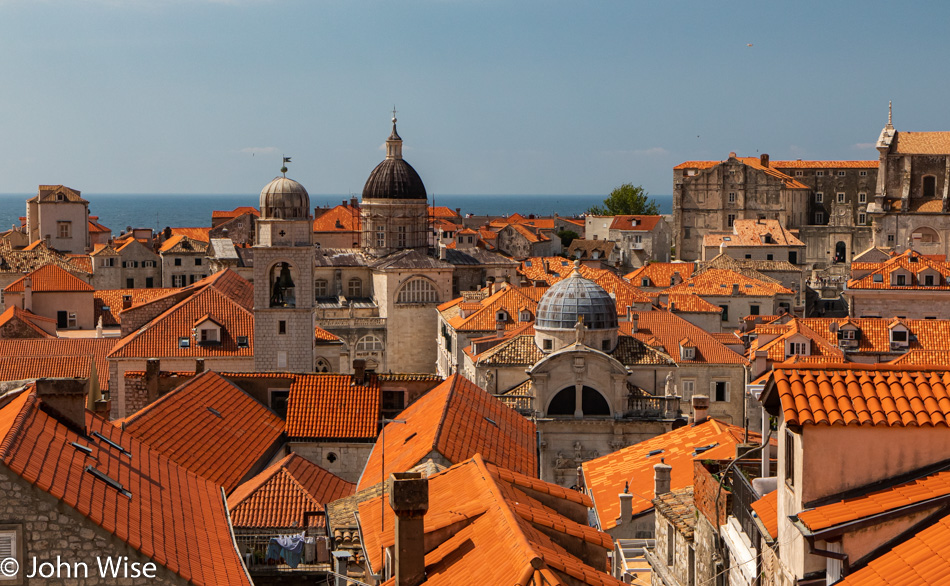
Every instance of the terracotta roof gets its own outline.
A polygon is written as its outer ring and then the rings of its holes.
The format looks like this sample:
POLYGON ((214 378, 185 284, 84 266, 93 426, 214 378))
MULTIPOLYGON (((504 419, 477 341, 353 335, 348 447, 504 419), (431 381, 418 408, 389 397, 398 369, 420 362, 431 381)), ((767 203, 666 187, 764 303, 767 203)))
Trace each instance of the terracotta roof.
POLYGON ((36 270, 47 264, 53 264, 70 272, 70 273, 89 276, 89 272, 82 269, 72 262, 70 257, 49 249, 44 246, 38 246, 31 249, 14 250, 8 241, 0 239, 0 274, 8 274, 13 273, 26 274, 36 270))
POLYGON ((515 365, 532 366, 543 358, 543 354, 537 346, 532 326, 529 332, 521 332, 473 357, 479 366, 510 366, 515 365))
MULTIPOLYGON (((604 572, 607 567, 606 552, 612 549, 611 537, 560 511, 589 501, 576 492, 486 464, 480 455, 428 478, 429 508, 424 518, 424 530, 433 547, 426 556, 426 585, 499 584, 525 586, 529 584, 619 586, 623 583, 604 572), (567 550, 580 551, 587 563, 567 550)), ((381 566, 381 549, 394 545, 394 516, 387 500, 375 498, 359 504, 360 525, 363 547, 374 571, 381 566)), ((393 586, 393 579, 384 585, 393 586)))
POLYGON ((91 413, 86 413, 86 425, 89 435, 81 436, 39 408, 42 402, 30 391, 0 409, 0 459, 7 468, 38 489, 47 493, 142 554, 186 580, 200 585, 251 584, 235 546, 221 489, 213 483, 194 475, 132 436, 91 413), (120 484, 126 495, 90 472, 90 468, 120 484), (72 443, 89 447, 91 453, 85 456, 72 443), (101 434, 102 440, 91 432, 101 434))
POLYGON ((359 491, 379 482, 393 472, 403 472, 422 462, 434 451, 452 463, 458 463, 478 453, 487 461, 523 474, 537 475, 536 428, 534 424, 457 373, 416 401, 396 417, 405 424, 390 423, 371 453, 358 484, 359 491), (381 468, 381 454, 383 440, 387 449, 385 472, 381 468))
POLYGON ((778 535, 777 500, 778 490, 773 490, 751 504, 752 509, 758 517, 768 532, 770 537, 774 540, 778 535))
POLYGON ((439 218, 454 218, 459 216, 458 212, 445 206, 429 206, 429 213, 430 217, 439 218))
POLYGON ((184 236, 192 240, 208 243, 210 242, 210 238, 209 233, 212 228, 210 227, 174 227, 170 228, 173 239, 176 236, 184 236))
POLYGON ((250 206, 240 206, 231 211, 217 210, 212 211, 212 218, 235 218, 244 214, 250 214, 256 217, 260 217, 260 212, 257 208, 250 206))
POLYGON ((122 424, 123 429, 188 470, 221 486, 229 493, 253 470, 258 461, 272 451, 284 432, 284 421, 235 385, 214 372, 206 371, 168 393, 135 414, 126 418, 122 424))
POLYGON ((659 288, 667 288, 671 286, 672 279, 676 273, 679 273, 681 279, 686 280, 692 275, 696 268, 696 263, 673 262, 667 263, 649 263, 630 273, 624 275, 624 279, 639 287, 642 283, 643 279, 648 279, 649 283, 648 287, 659 288))
POLYGON ((203 254, 207 252, 210 240, 205 234, 206 240, 203 241, 184 234, 176 234, 163 242, 159 248, 158 252, 164 254, 203 254))
POLYGON ((320 341, 331 342, 342 342, 341 338, 323 329, 318 326, 315 326, 315 339, 320 341))
MULTIPOLYGON (((546 287, 508 287, 501 287, 491 295, 478 302, 482 309, 476 310, 464 318, 454 310, 455 317, 449 317, 443 312, 443 316, 456 331, 469 332, 484 332, 496 330, 496 325, 497 312, 504 310, 506 317, 504 324, 505 329, 514 329, 522 326, 523 322, 519 321, 519 310, 525 308, 532 314, 532 320, 536 312, 538 302, 547 289, 546 287)), ((471 310, 475 306, 466 306, 471 310)), ((452 308, 446 307, 445 311, 452 308)))
POLYGON ((794 169, 817 168, 824 169, 828 168, 839 169, 846 169, 850 168, 863 169, 877 169, 879 166, 879 160, 829 160, 825 161, 805 160, 775 160, 770 162, 770 166, 782 169, 789 168, 794 169))
POLYGON ((90 292, 94 290, 92 286, 57 265, 47 264, 10 284, 4 289, 4 293, 23 293, 26 278, 31 278, 32 292, 90 292))
MULTIPOLYGON (((910 366, 940 366, 950 364, 950 349, 942 350, 933 350, 913 349, 893 360, 887 362, 887 364, 910 366)), ((950 327, 947 332, 950 333, 950 327)))
POLYGON ((77 268, 84 272, 89 273, 93 273, 92 258, 87 254, 70 254, 68 256, 69 262, 77 268))
MULTIPOLYGON (((581 276, 596 283, 613 297, 617 308, 618 315, 625 315, 627 307, 636 304, 652 304, 651 298, 633 284, 626 281, 611 271, 580 265, 579 270, 581 276)), ((529 279, 535 282, 541 281, 551 285, 569 276, 575 267, 573 261, 560 257, 533 257, 523 261, 519 271, 529 279)))
POLYGON ((846 576, 836 584, 844 586, 908 586, 941 585, 950 582, 950 551, 946 548, 950 542, 950 516, 941 519, 933 525, 922 530, 912 537, 871 561, 864 567, 846 576))
POLYGON ((722 308, 712 304, 695 294, 691 293, 671 293, 666 295, 667 299, 664 308, 670 311, 692 313, 722 313, 722 308))
POLYGON ((322 214, 313 221, 312 232, 358 232, 361 228, 361 223, 360 208, 348 205, 338 205, 322 214))
POLYGON ((662 311, 637 311, 633 314, 638 316, 636 333, 632 331, 632 322, 624 321, 619 323, 621 334, 634 338, 643 343, 656 339, 661 342, 665 351, 676 363, 687 364, 701 363, 706 364, 743 364, 747 362, 743 356, 728 348, 707 332, 673 313, 662 311), (679 344, 684 338, 688 338, 696 347, 695 357, 692 361, 680 359, 679 344))
POLYGON ((290 387, 287 409, 287 437, 292 438, 350 439, 372 441, 377 437, 380 414, 380 386, 376 375, 366 375, 365 385, 356 385, 352 376, 335 374, 297 375, 290 387))
POLYGON ((533 243, 545 242, 551 239, 541 231, 529 228, 524 224, 518 223, 520 224, 510 224, 504 229, 510 229, 516 232, 527 240, 528 242, 533 243))
POLYGON ((21 309, 18 306, 12 305, 0 315, 0 328, 12 322, 17 321, 23 324, 38 337, 43 338, 53 338, 55 337, 39 326, 34 322, 39 321, 55 324, 55 320, 37 315, 29 311, 21 309))
POLYGON ((896 132, 892 143, 891 152, 897 154, 914 154, 937 155, 945 155, 950 154, 950 132, 896 132))
MULTIPOLYGON (((738 161, 752 168, 762 171, 771 176, 783 181, 785 188, 794 189, 811 189, 805 185, 789 176, 777 170, 778 165, 773 165, 771 162, 768 167, 762 166, 759 157, 737 157, 738 161)), ((674 170, 688 169, 692 168, 697 169, 707 169, 712 168, 724 162, 725 161, 687 161, 674 167, 674 170)))
POLYGON ((609 229, 614 230, 639 231, 651 231, 655 228, 657 224, 663 220, 662 216, 636 215, 619 215, 614 217, 609 229))
POLYGON ((653 467, 662 461, 671 466, 671 490, 679 489, 693 485, 693 461, 695 457, 703 457, 703 452, 695 453, 696 448, 711 446, 724 446, 734 454, 735 445, 743 442, 743 428, 710 419, 700 424, 683 427, 621 449, 615 452, 583 463, 584 483, 592 498, 601 530, 608 530, 616 526, 616 520, 620 513, 618 494, 623 493, 625 486, 629 482, 629 492, 634 495, 632 512, 634 517, 645 511, 652 509, 655 488, 653 467))
POLYGON ((109 387, 108 364, 107 355, 116 340, 105 338, 49 338, 47 339, 0 339, 0 357, 4 358, 0 366, 0 380, 20 380, 44 377, 70 377, 83 368, 88 372, 87 366, 80 367, 79 364, 88 365, 90 355, 95 364, 100 387, 106 391, 109 387))
POLYGON ((738 295, 745 296, 761 296, 770 297, 780 294, 792 294, 792 291, 777 283, 772 283, 753 278, 738 272, 725 269, 711 269, 695 275, 677 285, 665 290, 664 293, 690 293, 702 296, 733 296, 734 285, 738 285, 738 295))
POLYGON ((253 356, 254 340, 254 314, 214 287, 204 287, 197 293, 186 298, 161 314, 137 331, 120 340, 110 354, 110 358, 133 357, 198 357, 253 356), (216 321, 222 325, 219 344, 202 344, 194 338, 192 330, 195 320, 207 314, 214 316, 216 321), (248 337, 248 347, 238 347, 237 337, 248 337), (182 346, 180 338, 189 339, 187 347, 182 346))
MULTIPOLYGON (((237 528, 304 528, 304 513, 323 512, 325 504, 354 494, 355 485, 336 476, 296 453, 291 453, 269 467, 253 478, 242 484, 229 496, 228 501, 232 523, 237 528)), ((325 527, 325 517, 318 514, 308 526, 325 527)))
POLYGON ((846 499, 803 511, 797 517, 809 531, 814 532, 859 519, 870 517, 940 497, 950 495, 950 472, 943 471, 924 476, 917 479, 881 489, 859 496, 846 499))
POLYGON ((849 280, 847 284, 847 289, 932 290, 950 290, 950 262, 932 259, 908 249, 901 254, 893 257, 881 263, 861 263, 860 267, 852 267, 852 271, 859 269, 863 271, 869 271, 861 277, 849 280), (934 285, 924 285, 919 273, 931 268, 930 274, 937 273, 934 285), (891 274, 896 271, 901 271, 905 273, 906 285, 891 285, 891 274), (880 281, 875 281, 874 275, 879 275, 880 281))
POLYGON ((810 353, 809 357, 818 357, 825 362, 843 362, 845 353, 837 347, 836 334, 830 337, 818 332, 807 324, 807 320, 793 318, 785 324, 772 324, 756 326, 754 331, 760 335, 751 342, 747 355, 752 358, 758 350, 767 352, 767 359, 774 362, 782 362, 786 360, 786 341, 796 336, 803 336, 811 341, 808 349, 810 353), (772 340, 762 336, 767 333, 775 336, 772 340))
POLYGON ((111 233, 111 229, 108 228, 98 222, 98 216, 88 216, 88 229, 90 233, 111 233))
POLYGON ((61 185, 39 185, 38 190, 38 195, 26 201, 29 202, 53 202, 60 201, 57 196, 62 195, 65 201, 72 203, 79 203, 88 204, 89 202, 83 199, 80 191, 61 185))
POLYGON ((672 523, 678 533, 682 534, 687 540, 692 541, 696 517, 696 511, 692 486, 683 487, 661 495, 652 500, 655 510, 672 523))
POLYGON ((94 299, 95 319, 97 323, 101 316, 105 327, 115 326, 121 324, 121 314, 123 310, 124 299, 128 298, 133 306, 157 299, 177 290, 173 288, 137 288, 135 289, 107 289, 94 291, 93 295, 94 299))
POLYGON ((806 245, 783 226, 778 220, 756 220, 752 219, 742 220, 737 219, 734 223, 733 231, 721 233, 717 232, 704 234, 703 241, 703 247, 717 246, 723 243, 727 246, 786 247, 790 246, 801 247, 806 245))
POLYGON ((903 427, 915 426, 946 426, 950 413, 950 399, 948 393, 950 373, 879 365, 856 365, 823 367, 819 365, 812 367, 775 367, 765 393, 775 392, 780 400, 786 422, 792 425, 853 425, 857 426, 880 425, 903 427))

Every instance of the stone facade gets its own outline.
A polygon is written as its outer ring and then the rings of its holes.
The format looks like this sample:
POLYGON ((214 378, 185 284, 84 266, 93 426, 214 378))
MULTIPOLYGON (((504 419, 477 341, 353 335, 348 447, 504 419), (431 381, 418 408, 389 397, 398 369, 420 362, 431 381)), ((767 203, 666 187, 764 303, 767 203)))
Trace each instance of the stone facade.
MULTIPOLYGON (((313 252, 309 246, 257 246, 255 250, 255 266, 254 309, 255 321, 254 362, 256 370, 287 370, 299 372, 311 371, 314 365, 313 262, 313 252), (287 292, 282 305, 273 305, 273 290, 285 265, 293 281, 293 300, 287 292)), ((291 222, 298 225, 304 222, 291 222)))
POLYGON ((147 246, 136 240, 132 239, 124 244, 114 244, 101 249, 91 254, 93 269, 92 284, 97 290, 110 289, 152 288, 162 286, 162 265, 161 258, 147 246))
POLYGON ((375 444, 371 442, 307 441, 291 441, 287 444, 290 452, 297 453, 335 475, 349 482, 357 483, 375 444))
POLYGON ((37 196, 28 200, 26 207, 26 226, 30 241, 45 240, 48 246, 64 253, 79 254, 86 253, 91 247, 89 236, 89 219, 88 202, 80 197, 80 192, 61 185, 55 186, 41 186, 37 196))
POLYGON ((21 580, 13 580, 12 584, 40 584, 58 586, 118 584, 122 585, 171 584, 189 584, 187 580, 182 579, 91 522, 78 512, 25 481, 0 463, 0 526, 16 528, 22 536, 23 554, 19 559, 21 580), (100 558, 126 556, 129 562, 154 563, 156 568, 155 579, 102 578, 95 559, 100 558), (70 565, 68 578, 65 566, 60 569, 57 577, 28 579, 24 576, 32 572, 34 555, 38 563, 49 562, 56 564, 58 559, 70 565), (85 563, 88 570, 88 578, 83 567, 76 563, 85 563))

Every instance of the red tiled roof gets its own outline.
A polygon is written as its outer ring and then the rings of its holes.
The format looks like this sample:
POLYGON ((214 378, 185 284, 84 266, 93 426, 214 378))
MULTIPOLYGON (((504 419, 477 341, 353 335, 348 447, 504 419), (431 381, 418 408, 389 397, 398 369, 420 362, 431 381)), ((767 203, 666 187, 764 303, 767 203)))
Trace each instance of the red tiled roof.
POLYGON ((817 331, 808 325, 808 320, 793 318, 785 324, 770 324, 757 326, 754 331, 760 335, 768 333, 776 337, 769 339, 757 336, 751 343, 748 352, 748 357, 753 357, 757 351, 767 351, 767 359, 773 362, 782 362, 789 358, 786 354, 786 340, 796 336, 802 336, 811 341, 808 349, 810 354, 806 356, 797 356, 796 359, 818 359, 824 362, 844 362, 844 352, 837 347, 837 341, 817 331))
POLYGON ((453 218, 458 217, 459 214, 454 210, 451 209, 446 206, 429 206, 429 216, 436 218, 453 218))
POLYGON ((645 344, 654 338, 661 342, 666 352, 678 364, 747 364, 746 358, 728 348, 714 337, 701 328, 672 313, 664 311, 635 311, 634 315, 638 316, 637 331, 633 332, 633 324, 628 321, 619 322, 619 330, 622 335, 633 337, 645 344), (684 360, 680 358, 679 345, 684 338, 688 338, 696 348, 694 360, 684 360))
MULTIPOLYGON (((737 160, 746 165, 755 169, 762 171, 771 176, 783 181, 786 188, 795 189, 809 189, 807 186, 787 175, 777 170, 778 165, 770 163, 768 167, 762 166, 759 157, 737 157, 737 160)), ((691 169, 708 169, 716 166, 725 161, 687 161, 674 167, 674 170, 691 169)))
POLYGON ((722 308, 708 302, 698 295, 690 293, 669 293, 667 297, 666 303, 664 308, 676 312, 699 313, 722 313, 722 308))
POLYGON ((88 216, 88 228, 90 233, 111 233, 111 229, 108 228, 98 222, 98 216, 88 216))
POLYGON ((903 253, 893 257, 881 263, 861 263, 861 269, 869 272, 859 278, 848 280, 847 289, 932 290, 950 290, 950 263, 920 255, 908 249, 903 253), (920 272, 931 268, 930 274, 937 273, 934 285, 926 285, 921 282, 920 272), (906 285, 891 285, 891 276, 896 270, 905 273, 906 285), (880 275, 880 282, 875 282, 874 275, 880 275))
POLYGON ((946 426, 950 415, 950 373, 880 365, 817 366, 811 367, 775 367, 765 392, 775 392, 780 400, 786 422, 793 425, 848 425, 927 426, 946 426))
POLYGON ((93 273, 92 258, 87 254, 70 254, 68 257, 70 263, 82 271, 88 273, 93 273))
MULTIPOLYGON (((464 318, 459 315, 446 319, 456 331, 475 332, 496 331, 496 324, 497 312, 503 310, 506 314, 504 325, 505 329, 513 329, 524 325, 519 320, 519 311, 524 308, 534 316, 536 312, 537 304, 547 287, 500 287, 495 293, 478 302, 463 302, 462 305, 466 305, 465 309, 474 309, 474 306, 468 306, 467 303, 478 303, 482 309, 476 310, 464 318)), ((451 308, 446 306, 445 311, 451 308)))
POLYGON ((292 438, 325 438, 371 440, 377 438, 381 392, 377 375, 367 374, 364 385, 355 385, 353 376, 334 374, 297 375, 290 387, 287 411, 287 437, 292 438))
MULTIPOLYGON (((326 504, 354 493, 355 485, 336 476, 297 454, 291 453, 239 487, 227 498, 233 525, 239 528, 304 528, 304 514, 323 511, 326 504)), ((315 517, 307 526, 325 526, 323 515, 315 517)))
MULTIPOLYGON (((433 542, 425 561, 426 573, 424 584, 431 586, 468 584, 545 585, 574 584, 597 586, 622 586, 621 582, 605 572, 607 565, 606 552, 613 548, 609 536, 572 518, 560 510, 591 502, 579 493, 492 466, 477 456, 428 478, 429 508, 424 520, 427 545, 433 542), (567 550, 583 550, 585 560, 597 560, 588 564, 567 550)), ((381 566, 381 549, 394 545, 394 516, 387 499, 374 498, 359 504, 360 531, 365 551, 374 571, 381 566)), ((390 586, 395 582, 391 580, 383 584, 390 586)))
POLYGON ((896 132, 893 141, 892 152, 898 154, 917 154, 940 155, 950 154, 950 132, 940 131, 935 132, 896 132))
MULTIPOLYGON (((636 304, 652 304, 652 299, 633 284, 626 281, 611 271, 580 265, 578 268, 581 275, 585 278, 593 281, 614 297, 618 315, 625 315, 627 307, 636 304)), ((574 269, 574 263, 562 257, 532 257, 522 262, 519 272, 532 281, 537 282, 546 282, 549 286, 569 276, 574 269)))
POLYGON ((370 456, 358 485, 358 491, 372 486, 393 473, 407 471, 426 459, 434 450, 451 463, 458 463, 478 453, 487 461, 519 473, 530 475, 537 475, 536 440, 536 428, 534 424, 457 373, 450 377, 411 405, 396 418, 407 423, 389 423, 370 456), (386 445, 386 468, 382 470, 381 454, 383 440, 386 445))
POLYGON ((110 358, 131 357, 196 357, 253 356, 254 340, 254 314, 214 287, 205 287, 197 293, 183 300, 151 321, 144 327, 120 340, 110 354, 110 358), (221 343, 201 345, 193 336, 192 330, 195 320, 207 314, 212 315, 221 326, 221 343), (238 336, 247 336, 249 347, 239 348, 236 341, 238 336), (182 347, 178 338, 190 339, 188 347, 182 347))
MULTIPOLYGON (((583 463, 583 476, 585 485, 591 496, 601 529, 608 530, 616 526, 620 510, 618 495, 624 492, 625 485, 629 482, 629 491, 633 496, 633 516, 653 508, 652 500, 655 496, 654 466, 662 461, 671 466, 671 490, 693 485, 693 471, 694 449, 714 445, 723 446, 734 455, 736 444, 742 443, 744 431, 740 428, 711 419, 698 425, 683 427, 640 442, 604 456, 583 463), (647 455, 657 450, 663 450, 651 456, 647 455)), ((697 457, 709 457, 708 451, 697 457)))
POLYGON ((323 329, 318 326, 315 326, 315 339, 320 341, 333 342, 341 342, 341 338, 323 329))
POLYGON ((256 217, 260 217, 260 212, 258 209, 251 206, 240 206, 231 211, 217 210, 212 211, 212 218, 235 218, 244 214, 251 214, 256 217))
POLYGON ((614 230, 651 231, 653 230, 658 223, 663 220, 661 216, 638 215, 619 215, 614 217, 609 229, 614 230))
POLYGON ((808 168, 823 168, 846 169, 850 168, 865 169, 877 169, 879 166, 879 160, 829 160, 825 161, 805 160, 776 160, 770 162, 770 166, 783 169, 788 168, 794 169, 799 168, 803 169, 808 168))
POLYGON ((751 504, 751 507, 763 524, 773 540, 778 536, 777 500, 778 490, 773 490, 751 504))
POLYGON ((185 234, 175 234, 163 242, 159 248, 158 252, 166 254, 201 254, 207 252, 210 239, 205 232, 205 239, 193 238, 185 234))
POLYGON ((10 284, 4 289, 4 293, 22 293, 24 289, 24 283, 27 278, 31 279, 32 292, 90 292, 94 290, 92 286, 58 266, 51 264, 47 264, 10 284))
POLYGON ((91 413, 86 413, 87 436, 81 436, 39 408, 41 401, 30 391, 0 409, 0 460, 8 469, 39 490, 47 493, 142 554, 186 580, 199 585, 251 584, 235 546, 221 489, 213 483, 194 475, 132 436, 91 413), (119 483, 130 494, 126 497, 107 483, 85 470, 91 467, 119 483), (127 451, 127 455, 91 433, 96 432, 127 451), (72 446, 73 442, 91 448, 88 457, 72 446))
POLYGON ((107 355, 116 340, 105 338, 49 338, 47 339, 0 339, 0 357, 4 358, 0 365, 0 380, 20 380, 44 377, 70 377, 81 368, 76 363, 83 364, 88 374, 88 360, 91 356, 95 365, 100 386, 104 391, 109 388, 108 364, 107 355))
POLYGON ((947 547, 950 542, 950 516, 943 518, 887 552, 872 560, 864 567, 846 576, 837 584, 843 586, 935 586, 950 583, 950 552, 947 547))
POLYGON ((179 290, 174 288, 137 288, 135 289, 118 289, 96 290, 93 295, 94 299, 95 317, 96 323, 101 316, 105 327, 120 325, 124 301, 128 297, 132 306, 148 302, 179 290))
POLYGON ((528 242, 535 243, 548 241, 551 239, 540 231, 528 228, 523 224, 509 224, 510 229, 516 232, 526 239, 528 242))
POLYGON ((338 205, 322 214, 313 221, 312 228, 312 232, 356 232, 361 230, 361 223, 360 208, 348 205, 338 205))
POLYGON ((703 247, 718 246, 723 243, 727 246, 786 247, 790 246, 801 247, 806 246, 803 242, 790 232, 777 220, 764 220, 747 219, 743 220, 735 220, 732 232, 714 233, 708 233, 703 236, 703 247), (768 242, 764 241, 766 236, 771 237, 768 242))
POLYGON ((744 296, 763 296, 770 297, 780 294, 793 294, 790 290, 780 284, 767 282, 753 278, 738 272, 726 269, 710 269, 687 279, 681 283, 663 291, 667 293, 689 293, 702 296, 733 296, 734 285, 738 285, 738 294, 744 296))
POLYGON ((210 242, 210 238, 209 233, 212 228, 210 227, 172 227, 171 229, 172 239, 176 236, 184 236, 190 239, 206 243, 210 242))
POLYGON ((671 286, 672 279, 676 273, 679 273, 681 280, 686 280, 692 275, 696 268, 696 264, 691 262, 687 263, 681 262, 672 262, 664 263, 650 263, 624 276, 624 279, 639 287, 644 279, 649 279, 649 287, 660 288, 666 288, 671 286))
POLYGON ((168 393, 132 416, 126 418, 122 424, 123 429, 188 470, 222 486, 228 494, 251 472, 260 459, 271 452, 284 431, 284 421, 239 388, 214 372, 206 371, 168 393))

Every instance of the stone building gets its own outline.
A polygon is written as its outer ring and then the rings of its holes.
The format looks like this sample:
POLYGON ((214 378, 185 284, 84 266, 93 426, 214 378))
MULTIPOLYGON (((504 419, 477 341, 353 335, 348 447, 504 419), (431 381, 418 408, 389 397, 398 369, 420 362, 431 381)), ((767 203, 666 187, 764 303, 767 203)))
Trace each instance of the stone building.
POLYGON ((41 267, 7 286, 3 291, 6 307, 16 306, 42 317, 56 320, 56 329, 91 329, 95 327, 94 314, 93 287, 84 281, 56 265, 50 264, 41 267))
POLYGON ((135 238, 129 238, 122 242, 114 242, 103 245, 96 245, 90 255, 93 273, 91 283, 97 289, 113 289, 154 288, 163 286, 162 272, 163 266, 162 258, 150 248, 135 238))
POLYGON ((495 245, 498 250, 516 259, 523 259, 531 257, 538 257, 553 256, 561 252, 561 241, 555 236, 550 236, 542 230, 525 223, 511 223, 498 230, 495 245))
POLYGON ((26 227, 30 242, 44 240, 51 248, 64 253, 82 254, 90 250, 88 201, 82 198, 79 191, 60 185, 40 185, 38 191, 38 195, 28 200, 26 207, 26 227))
POLYGON ((851 275, 843 295, 848 301, 850 315, 854 317, 870 317, 916 319, 950 319, 950 263, 925 256, 910 248, 882 262, 869 262, 853 263, 851 275))
POLYGON ((158 250, 161 262, 162 287, 184 287, 204 278, 209 275, 208 264, 209 242, 195 239, 183 234, 177 234, 163 241, 158 250))
POLYGON ((773 220, 744 220, 736 219, 730 232, 710 232, 704 236, 702 260, 707 262, 720 254, 725 254, 735 259, 767 261, 786 261, 794 265, 805 264, 805 244, 778 222, 773 220))
POLYGON ((587 240, 608 241, 615 243, 616 247, 609 258, 609 262, 627 270, 635 269, 651 262, 669 262, 671 245, 673 244, 670 226, 662 216, 626 215, 616 216, 587 216, 585 230, 587 240))

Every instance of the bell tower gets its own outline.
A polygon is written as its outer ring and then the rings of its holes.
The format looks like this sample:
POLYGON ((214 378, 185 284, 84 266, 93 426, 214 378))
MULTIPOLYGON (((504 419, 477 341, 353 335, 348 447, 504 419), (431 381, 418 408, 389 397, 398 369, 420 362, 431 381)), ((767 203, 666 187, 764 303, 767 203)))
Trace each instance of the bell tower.
MULTIPOLYGON (((260 217, 257 221, 257 237, 254 249, 254 343, 255 371, 286 370, 300 372, 312 372, 314 361, 314 344, 312 218, 309 212, 309 194, 302 184, 286 177, 287 168, 282 166, 282 176, 276 178, 263 188, 260 195, 260 217)), ((284 157, 285 164, 290 161, 289 157, 284 157)))

